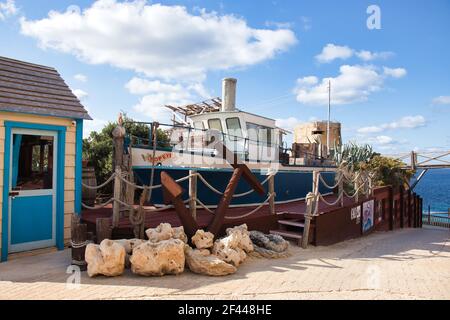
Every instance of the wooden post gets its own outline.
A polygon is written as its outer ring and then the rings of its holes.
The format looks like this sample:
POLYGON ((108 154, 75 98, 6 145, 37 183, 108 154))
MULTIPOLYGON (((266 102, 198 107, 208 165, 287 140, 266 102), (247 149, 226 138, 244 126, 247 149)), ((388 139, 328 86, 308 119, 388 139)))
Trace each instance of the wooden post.
POLYGON ((116 199, 120 200, 121 196, 121 182, 120 178, 121 172, 120 166, 116 166, 115 172, 114 185, 114 192, 113 196, 115 200, 113 202, 113 227, 117 227, 119 223, 120 213, 120 204, 116 199))
POLYGON ((197 217, 196 213, 197 205, 196 198, 197 200, 197 171, 193 170, 189 170, 189 176, 190 174, 189 181, 189 206, 191 215, 195 221, 197 221, 197 217))
POLYGON ((112 235, 112 231, 111 222, 110 218, 97 218, 96 221, 96 240, 97 244, 99 244, 105 239, 111 239, 112 235))
POLYGON ((301 248, 306 249, 308 245, 309 241, 309 237, 310 225, 312 219, 315 211, 316 211, 315 207, 317 206, 316 199, 317 201, 317 196, 310 192, 306 197, 306 205, 305 222, 303 231, 303 235, 301 241, 301 248))
POLYGON ((389 230, 394 230, 394 212, 395 214, 394 206, 393 187, 391 186, 389 186, 389 190, 388 203, 389 208, 388 212, 389 216, 389 230))
POLYGON ((317 196, 319 192, 319 171, 315 170, 314 169, 313 174, 312 191, 314 194, 315 195, 317 196))
POLYGON ((423 200, 420 196, 419 199, 419 210, 420 222, 419 227, 422 228, 422 223, 423 207, 423 200))
POLYGON ((341 178, 338 187, 338 196, 342 194, 340 202, 341 207, 344 207, 344 193, 343 195, 344 189, 344 183, 343 178, 341 178))
POLYGON ((274 215, 276 214, 275 203, 275 175, 272 173, 270 173, 268 184, 269 194, 271 195, 271 199, 270 197, 269 202, 270 214, 274 215))
POLYGON ((404 228, 404 212, 405 208, 404 203, 404 192, 403 187, 401 187, 399 188, 400 196, 400 201, 399 199, 400 205, 400 227, 403 228, 404 228))
POLYGON ((414 151, 411 151, 411 170, 415 170, 416 168, 416 155, 414 151))
POLYGON ((408 220, 408 227, 412 227, 412 221, 411 221, 414 216, 415 218, 415 215, 413 215, 414 204, 415 203, 411 204, 411 190, 408 190, 407 193, 407 200, 408 204, 407 208, 408 220))
POLYGON ((80 217, 73 213, 71 224, 71 244, 72 264, 78 266, 82 272, 83 271, 87 270, 87 264, 85 260, 85 251, 87 243, 87 224, 80 224, 80 217))

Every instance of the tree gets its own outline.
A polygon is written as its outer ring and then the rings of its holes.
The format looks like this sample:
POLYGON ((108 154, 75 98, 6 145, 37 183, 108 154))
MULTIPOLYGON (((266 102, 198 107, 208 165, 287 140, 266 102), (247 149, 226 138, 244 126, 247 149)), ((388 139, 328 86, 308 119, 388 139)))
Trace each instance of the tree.
POLYGON ((361 169, 368 171, 374 174, 374 186, 383 186, 390 185, 396 188, 400 186, 404 186, 409 185, 409 182, 415 171, 404 169, 405 165, 402 161, 395 159, 379 155, 375 155, 370 161, 366 163, 361 165, 361 169))
MULTIPOLYGON (((88 138, 83 139, 83 159, 89 161, 89 164, 95 168, 96 178, 99 183, 101 183, 107 179, 113 172, 112 164, 113 150, 112 132, 118 124, 117 122, 109 122, 98 132, 94 131, 90 133, 88 138)), ((134 122, 134 120, 124 115, 123 118, 124 121, 123 125, 126 130, 127 135, 143 138, 144 140, 149 138, 150 132, 150 125, 134 122)), ((164 131, 158 128, 157 131, 157 136, 158 146, 169 146, 169 137, 164 131)))
MULTIPOLYGON (((340 170, 344 170, 347 177, 354 177, 356 172, 361 171, 371 174, 374 178, 374 186, 382 186, 391 185, 395 187, 403 186, 407 184, 415 171, 403 169, 405 165, 402 161, 382 156, 378 153, 374 152, 372 146, 368 145, 368 144, 360 146, 353 142, 351 142, 335 149, 334 159, 340 170)), ((346 186, 351 188, 354 186, 346 186)))

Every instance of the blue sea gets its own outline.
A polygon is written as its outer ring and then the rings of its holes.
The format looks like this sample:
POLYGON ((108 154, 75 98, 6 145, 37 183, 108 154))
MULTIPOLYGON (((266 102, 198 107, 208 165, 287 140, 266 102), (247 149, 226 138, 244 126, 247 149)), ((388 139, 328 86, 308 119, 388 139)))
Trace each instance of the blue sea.
POLYGON ((428 206, 430 206, 430 211, 432 212, 447 213, 450 206, 450 169, 431 169, 425 174, 415 188, 414 191, 418 194, 423 198, 423 211, 428 213, 428 206))

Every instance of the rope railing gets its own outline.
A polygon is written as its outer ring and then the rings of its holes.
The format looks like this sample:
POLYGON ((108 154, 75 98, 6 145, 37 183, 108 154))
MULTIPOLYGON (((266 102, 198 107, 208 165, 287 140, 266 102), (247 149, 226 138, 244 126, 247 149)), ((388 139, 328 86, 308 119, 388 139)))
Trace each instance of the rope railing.
POLYGON ((225 216, 226 219, 232 220, 244 218, 253 214, 260 210, 262 207, 268 204, 271 198, 275 196, 275 195, 273 192, 272 194, 268 194, 268 196, 264 202, 263 202, 254 209, 249 212, 248 213, 237 216, 225 216))
POLYGON ((322 194, 319 193, 319 199, 323 202, 329 206, 334 206, 340 202, 341 198, 342 198, 344 193, 342 192, 340 193, 339 194, 337 198, 334 202, 329 202, 326 200, 325 199, 322 194))
POLYGON ((339 186, 340 182, 343 180, 344 176, 342 175, 341 174, 338 180, 335 185, 331 186, 327 184, 327 183, 323 178, 321 173, 319 173, 319 178, 322 183, 326 188, 330 189, 334 189, 339 186))
MULTIPOLYGON (((210 190, 219 195, 223 195, 223 192, 220 191, 209 183, 200 173, 197 173, 198 178, 203 182, 205 186, 209 188, 210 190)), ((242 193, 236 194, 233 195, 233 198, 237 198, 245 196, 250 194, 254 192, 254 189, 251 189, 247 191, 242 193)), ((266 179, 261 182, 261 185, 263 185, 267 183, 272 176, 274 176, 274 174, 270 174, 266 179)))
POLYGON ((92 190, 96 190, 102 188, 112 181, 115 177, 116 174, 114 172, 106 181, 99 185, 95 186, 93 186, 87 185, 82 182, 82 187, 92 190))

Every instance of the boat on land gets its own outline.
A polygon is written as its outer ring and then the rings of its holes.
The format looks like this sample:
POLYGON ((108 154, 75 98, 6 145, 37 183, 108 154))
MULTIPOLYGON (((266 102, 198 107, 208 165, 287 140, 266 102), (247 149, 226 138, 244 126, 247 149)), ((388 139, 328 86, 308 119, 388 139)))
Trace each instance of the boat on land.
MULTIPOLYGON (((144 123, 150 125, 150 137, 128 136, 127 141, 131 155, 131 166, 138 183, 147 186, 160 184, 160 174, 163 170, 175 179, 182 179, 194 171, 201 175, 197 188, 197 198, 205 205, 211 207, 216 206, 231 177, 233 169, 222 157, 218 157, 215 144, 219 141, 237 156, 239 160, 246 164, 255 175, 259 181, 266 185, 270 175, 274 175, 275 203, 286 203, 304 199, 308 193, 312 191, 313 171, 317 170, 328 185, 334 185, 336 166, 332 160, 321 156, 322 152, 300 154, 287 147, 283 137, 290 132, 276 126, 276 120, 237 109, 235 105, 236 97, 236 79, 226 77, 222 84, 222 99, 216 98, 200 103, 180 107, 168 106, 173 112, 173 124, 163 124, 154 122, 144 123), (156 127, 165 131, 169 137, 169 141, 158 141, 156 127)), ((252 206, 262 203, 267 196, 251 192, 251 187, 241 178, 230 206, 252 206)), ((160 187, 152 191, 151 202, 156 205, 163 204, 163 195, 160 187)), ((185 191, 190 187, 187 179, 179 182, 185 191)), ((319 192, 323 193, 332 192, 321 184, 319 192)), ((184 199, 189 199, 187 191, 184 199)))

